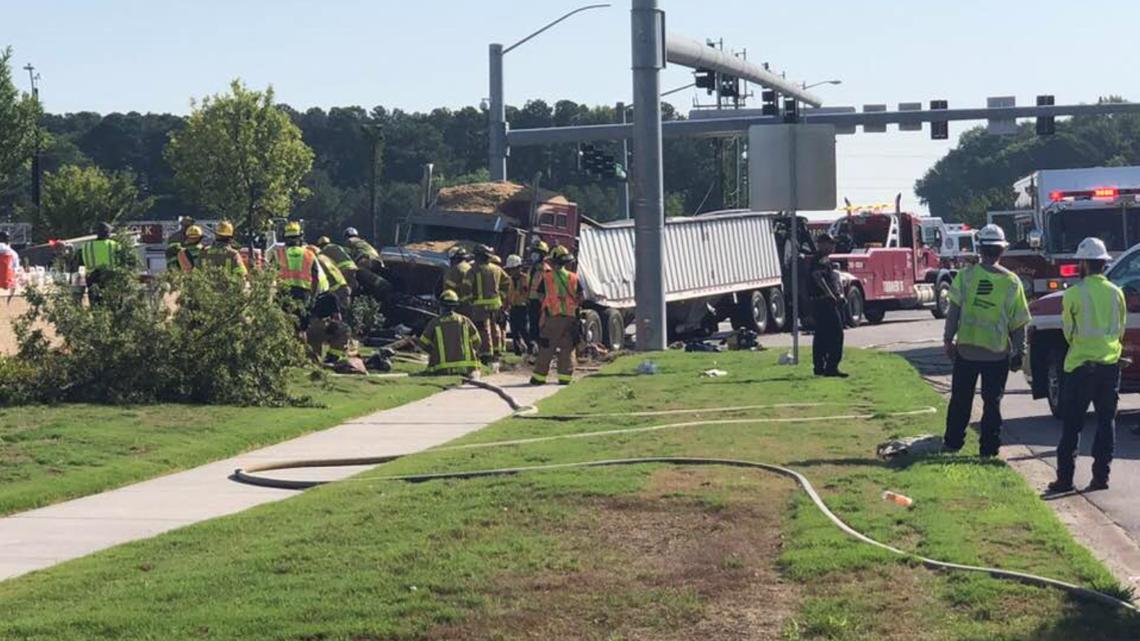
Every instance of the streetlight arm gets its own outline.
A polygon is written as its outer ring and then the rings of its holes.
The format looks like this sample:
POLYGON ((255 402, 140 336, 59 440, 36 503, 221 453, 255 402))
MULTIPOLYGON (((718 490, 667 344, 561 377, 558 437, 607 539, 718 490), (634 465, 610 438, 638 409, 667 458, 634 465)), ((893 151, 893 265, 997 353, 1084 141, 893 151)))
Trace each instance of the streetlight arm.
POLYGON ((505 54, 553 27, 559 23, 580 12, 592 9, 610 7, 610 3, 602 3, 600 4, 593 4, 580 7, 569 12, 539 29, 513 44, 503 49, 502 54, 505 54))

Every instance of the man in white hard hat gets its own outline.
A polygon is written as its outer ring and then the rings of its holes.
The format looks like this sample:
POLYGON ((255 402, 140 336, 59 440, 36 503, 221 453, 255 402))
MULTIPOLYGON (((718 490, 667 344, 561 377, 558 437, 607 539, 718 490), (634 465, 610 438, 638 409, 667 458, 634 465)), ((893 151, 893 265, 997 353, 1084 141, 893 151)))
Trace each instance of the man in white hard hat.
POLYGON ((966 267, 956 275, 950 289, 950 307, 944 328, 944 349, 953 364, 952 392, 947 415, 944 445, 945 451, 956 452, 963 448, 967 426, 970 420, 977 381, 981 378, 983 412, 980 424, 980 456, 995 457, 1001 444, 1001 402, 1009 372, 1021 369, 1025 347, 1025 328, 1031 319, 1021 280, 998 263, 1008 244, 1000 226, 989 224, 978 233, 977 242, 980 263, 966 267))
POLYGON ((1120 382, 1120 359, 1127 315, 1124 292, 1104 276, 1105 267, 1111 257, 1101 239, 1089 237, 1079 244, 1075 257, 1079 261, 1081 281, 1065 290, 1062 301, 1063 333, 1069 346, 1063 363, 1062 398, 1063 432, 1057 450, 1057 479, 1047 487, 1050 493, 1072 491, 1078 444, 1088 406, 1093 405, 1098 423, 1093 443, 1092 479, 1088 490, 1108 489, 1110 466, 1113 457, 1115 434, 1115 420, 1120 382))

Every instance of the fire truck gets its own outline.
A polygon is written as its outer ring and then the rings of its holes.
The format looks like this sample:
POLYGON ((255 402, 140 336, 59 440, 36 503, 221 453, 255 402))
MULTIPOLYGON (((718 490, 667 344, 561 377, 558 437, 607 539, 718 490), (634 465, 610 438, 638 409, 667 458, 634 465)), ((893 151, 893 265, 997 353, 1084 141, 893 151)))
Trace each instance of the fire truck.
MULTIPOLYGON (((876 211, 852 213, 838 220, 832 225, 831 234, 836 240, 836 252, 831 259, 855 279, 847 289, 849 309, 862 308, 862 316, 872 324, 881 323, 888 311, 928 308, 936 318, 943 318, 948 311, 950 286, 957 269, 944 266, 939 252, 929 246, 923 239, 921 217, 899 211, 896 200, 896 212, 884 213, 876 211)), ((850 313, 854 322, 858 323, 858 314, 850 313)))
POLYGON ((1098 167, 1081 169, 1040 170, 1014 183, 1015 210, 988 212, 988 222, 1002 226, 1011 243, 1001 263, 1020 277, 1028 297, 1037 297, 1062 290, 1079 277, 1077 263, 1073 258, 1077 245, 1086 237, 1095 236, 1104 241, 1110 253, 1117 256, 1140 241, 1140 207, 1136 197, 1140 192, 1140 167, 1098 167))

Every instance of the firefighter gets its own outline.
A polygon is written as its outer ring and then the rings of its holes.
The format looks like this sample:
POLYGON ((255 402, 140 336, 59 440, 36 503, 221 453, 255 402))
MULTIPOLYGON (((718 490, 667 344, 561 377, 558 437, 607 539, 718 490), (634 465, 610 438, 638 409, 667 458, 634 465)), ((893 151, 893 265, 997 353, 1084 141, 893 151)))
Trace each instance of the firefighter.
POLYGON ((443 276, 441 291, 449 289, 456 292, 462 300, 465 293, 463 289, 467 273, 471 267, 470 256, 466 249, 460 246, 455 246, 448 251, 449 265, 443 276))
POLYGON ((308 308, 322 290, 324 276, 315 254, 302 245, 302 232, 299 222, 288 222, 284 229, 285 246, 277 248, 270 258, 276 269, 278 286, 288 294, 289 300, 283 303, 287 310, 296 317, 299 329, 307 329, 309 319, 308 308))
POLYGON ((185 215, 178 218, 179 230, 171 234, 167 241, 166 255, 167 269, 174 269, 178 264, 178 257, 181 250, 186 239, 186 232, 195 222, 194 218, 185 215))
POLYGON ((953 364, 951 397, 949 402, 944 439, 944 450, 955 453, 963 447, 966 429, 970 420, 977 381, 981 378, 983 409, 980 425, 980 455, 986 457, 997 456, 1001 443, 1001 402, 1009 373, 1021 369, 1025 347, 1026 326, 1031 318, 1020 278, 998 263, 1008 244, 1001 226, 990 224, 979 231, 977 239, 980 263, 963 268, 955 277, 949 293, 950 303, 944 330, 944 351, 953 364))
POLYGON ((490 247, 480 244, 475 247, 476 264, 467 271, 464 278, 464 289, 469 297, 471 318, 480 333, 480 358, 485 365, 501 358, 498 327, 498 316, 503 306, 503 301, 509 293, 510 281, 504 270, 493 262, 493 251, 490 247))
POLYGON ((505 265, 511 286, 507 301, 508 307, 508 314, 514 354, 520 355, 526 352, 529 338, 528 319, 529 284, 529 271, 524 265, 520 256, 512 254, 507 257, 505 265))
MULTIPOLYGON (((342 297, 338 295, 335 289, 318 293, 314 300, 305 331, 305 338, 312 358, 318 362, 323 362, 336 367, 345 364, 348 358, 348 349, 350 334, 348 326, 343 317, 342 297)), ((313 255, 319 259, 324 257, 314 252, 313 255)))
POLYGON ((10 239, 9 235, 7 231, 0 231, 0 289, 14 289, 17 275, 20 270, 20 259, 18 253, 9 245, 10 239))
POLYGON ((351 291, 346 277, 339 267, 330 256, 324 253, 316 245, 309 245, 308 249, 316 256, 325 275, 327 282, 327 291, 334 295, 337 299, 342 312, 348 309, 351 291))
POLYGON ((507 274, 503 268, 503 262, 499 255, 493 253, 490 259, 492 263, 503 271, 506 291, 501 297, 501 306, 495 311, 492 328, 495 334, 495 352, 500 355, 506 351, 506 328, 507 320, 505 310, 509 296, 511 283, 509 274, 507 274))
POLYGON ((244 276, 248 273, 239 251, 231 246, 234 234, 234 225, 228 221, 220 221, 215 229, 215 241, 203 250, 200 258, 201 264, 219 268, 236 275, 244 276))
POLYGON ((478 331, 470 319, 458 313, 457 309, 460 304, 460 297, 454 290, 445 289, 438 298, 444 313, 428 322, 418 340, 429 356, 427 371, 433 374, 456 374, 467 375, 477 370, 479 366, 475 353, 481 341, 478 331))
MULTIPOLYGON (((110 223, 103 222, 98 224, 95 231, 97 238, 86 242, 80 248, 80 260, 85 269, 85 279, 88 298, 91 305, 98 305, 102 299, 100 288, 111 275, 113 269, 122 265, 120 254, 121 249, 119 242, 111 238, 113 228, 110 223)), ((81 290, 78 295, 82 295, 81 290)))
POLYGON ((383 304, 391 292, 393 287, 383 275, 384 266, 379 253, 372 245, 362 238, 354 227, 349 227, 344 230, 345 245, 348 252, 357 266, 356 278, 361 291, 371 296, 383 304))
POLYGON ((185 231, 179 252, 177 256, 177 263, 182 272, 189 272, 199 266, 204 256, 204 249, 201 244, 203 234, 203 230, 197 225, 191 225, 185 231))
POLYGON ((818 376, 847 378, 847 374, 839 370, 838 366, 843 357, 844 341, 844 317, 845 301, 839 275, 830 257, 835 248, 835 242, 829 234, 823 233, 816 239, 817 253, 813 258, 810 269, 809 295, 811 303, 811 312, 814 323, 813 347, 813 373, 818 376))
POLYGON ((355 292, 358 287, 356 275, 358 268, 350 253, 342 246, 334 243, 325 235, 317 239, 316 244, 322 254, 330 258, 341 272, 351 293, 355 292))
POLYGON ((1092 449, 1092 480, 1087 490, 1108 490, 1110 467, 1114 453, 1115 425, 1121 374, 1119 365, 1127 319, 1127 307, 1123 291, 1103 275, 1105 264, 1112 259, 1101 239, 1089 237, 1080 242, 1074 257, 1079 261, 1081 280, 1064 291, 1062 303, 1063 333, 1069 346, 1063 364, 1064 375, 1061 390, 1062 397, 1063 431, 1057 450, 1057 479, 1047 487, 1050 493, 1072 491, 1074 471, 1080 436, 1089 404, 1093 405, 1097 423, 1092 449))
POLYGON ((533 243, 529 254, 530 264, 528 290, 531 302, 528 303, 528 313, 529 345, 531 353, 537 353, 537 346, 540 330, 540 314, 541 306, 533 303, 540 300, 537 295, 537 288, 544 278, 544 274, 553 268, 548 260, 550 249, 547 243, 539 239, 533 243))
POLYGON ((577 312, 583 297, 581 285, 577 274, 567 268, 574 258, 565 247, 558 246, 550 253, 554 264, 549 270, 542 271, 542 278, 536 289, 532 292, 531 307, 538 307, 540 321, 539 348, 531 381, 533 385, 545 385, 552 359, 557 351, 558 367, 558 381, 560 385, 567 385, 571 382, 575 366, 575 351, 578 340, 578 325, 577 312))

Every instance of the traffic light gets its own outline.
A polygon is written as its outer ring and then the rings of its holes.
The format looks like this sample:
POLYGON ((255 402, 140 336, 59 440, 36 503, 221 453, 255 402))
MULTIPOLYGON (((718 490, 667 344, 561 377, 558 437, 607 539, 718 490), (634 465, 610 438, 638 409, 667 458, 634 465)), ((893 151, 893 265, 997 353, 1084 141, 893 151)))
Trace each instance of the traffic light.
MULTIPOLYGON (((1055 134, 1055 120, 1054 116, 1038 116, 1036 120, 1036 131, 1037 135, 1051 135, 1055 134)), ((1036 106, 1053 106, 1055 103, 1054 96, 1050 95, 1041 95, 1036 98, 1036 106)))
POLYGON ((773 90, 765 90, 761 92, 762 106, 762 116, 777 116, 779 112, 777 101, 778 101, 778 94, 773 90))
POLYGON ((720 97, 733 98, 739 97, 740 92, 739 87, 739 79, 733 76, 721 75, 720 80, 720 97))
MULTIPOLYGON (((931 120, 931 140, 944 140, 948 139, 948 121, 942 120, 931 120)), ((948 110, 948 102, 945 100, 930 100, 930 110, 948 110)))
POLYGON ((578 145, 576 161, 576 169, 580 172, 585 172, 589 174, 595 152, 593 145, 583 143, 578 145))
POLYGON ((700 68, 696 70, 694 73, 696 87, 705 89, 707 93, 711 95, 716 91, 717 81, 717 74, 714 70, 700 68))
POLYGON ((784 123, 796 123, 798 119, 798 105, 797 100, 793 97, 784 97, 784 123))

